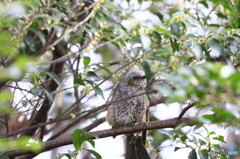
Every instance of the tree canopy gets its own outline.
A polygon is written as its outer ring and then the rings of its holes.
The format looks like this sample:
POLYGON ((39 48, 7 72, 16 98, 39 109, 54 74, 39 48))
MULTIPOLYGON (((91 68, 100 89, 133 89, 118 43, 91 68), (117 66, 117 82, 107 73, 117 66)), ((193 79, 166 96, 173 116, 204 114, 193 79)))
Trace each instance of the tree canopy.
MULTIPOLYGON (((32 158, 43 152, 66 145, 73 144, 75 149, 57 154, 57 158, 67 157, 74 158, 81 152, 86 151, 98 158, 102 158, 101 153, 83 146, 86 141, 95 147, 95 138, 102 138, 142 130, 149 130, 149 146, 154 158, 160 158, 161 144, 165 141, 171 141, 175 143, 175 151, 184 148, 191 148, 188 158, 214 158, 218 156, 227 158, 226 154, 214 154, 210 152, 221 152, 228 149, 223 147, 220 143, 226 143, 226 137, 208 129, 208 125, 216 125, 220 127, 231 127, 235 130, 239 129, 240 98, 240 75, 239 71, 240 61, 240 2, 235 0, 178 0, 174 1, 154 0, 145 1, 125 0, 119 1, 95 0, 9 0, 0 2, 0 122, 1 141, 0 157, 12 158, 20 156, 24 158, 32 158), (104 115, 111 100, 112 91, 122 85, 126 71, 136 67, 141 69, 145 72, 148 82, 146 92, 150 101, 150 122, 140 124, 135 128, 127 127, 112 130, 90 131, 105 122, 104 115), (161 113, 166 114, 172 111, 162 112, 160 107, 166 105, 175 104, 177 109, 181 108, 177 117, 166 120, 160 120, 161 113), (182 129, 190 125, 188 133, 182 129), (208 135, 202 135, 200 131, 204 131, 208 135), (157 114, 155 110, 160 110, 157 114)), ((233 134, 235 148, 231 150, 235 154, 239 148, 239 136, 233 134)))

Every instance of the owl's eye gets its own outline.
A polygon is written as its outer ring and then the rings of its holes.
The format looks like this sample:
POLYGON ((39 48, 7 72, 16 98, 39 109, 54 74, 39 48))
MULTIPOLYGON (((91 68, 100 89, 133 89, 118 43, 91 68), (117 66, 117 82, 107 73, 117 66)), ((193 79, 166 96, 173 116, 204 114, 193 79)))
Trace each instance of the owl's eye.
POLYGON ((146 78, 145 74, 144 76, 134 76, 133 79, 145 79, 146 78))

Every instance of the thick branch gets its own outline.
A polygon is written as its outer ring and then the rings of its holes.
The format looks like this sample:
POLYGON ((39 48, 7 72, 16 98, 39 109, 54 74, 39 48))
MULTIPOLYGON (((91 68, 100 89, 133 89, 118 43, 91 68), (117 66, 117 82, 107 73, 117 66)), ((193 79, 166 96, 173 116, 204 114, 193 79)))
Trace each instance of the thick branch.
MULTIPOLYGON (((56 118, 51 120, 47 122, 38 123, 38 124, 24 128, 14 132, 11 132, 7 134, 1 134, 0 136, 3 137, 7 137, 19 134, 26 131, 31 131, 29 130, 44 126, 57 122, 73 118, 69 115, 59 118, 56 118)), ((116 102, 127 99, 128 98, 123 98, 118 100, 109 102, 97 107, 90 110, 84 111, 79 113, 75 113, 76 117, 77 116, 79 117, 76 119, 74 119, 78 121, 79 124, 79 121, 87 116, 96 115, 96 113, 99 114, 99 113, 107 110, 108 106, 109 105, 115 102, 116 102)), ((160 103, 164 103, 165 99, 166 99, 165 97, 161 97, 161 98, 150 101, 150 106, 154 106, 160 103)), ((149 91, 145 93, 152 93, 155 91, 149 91)), ((132 97, 138 96, 143 94, 138 94, 132 97)), ((64 129, 63 127, 62 131, 64 129)))
MULTIPOLYGON (((102 112, 107 110, 109 104, 110 105, 112 103, 123 100, 137 96, 142 95, 140 94, 150 93, 154 93, 157 91, 153 90, 150 90, 144 93, 134 95, 134 96, 121 99, 114 101, 109 102, 104 104, 104 105, 94 108, 90 110, 85 114, 77 117, 74 121, 61 129, 62 130, 58 132, 53 135, 50 139, 50 140, 54 139, 67 130, 68 130, 75 125, 83 120, 87 119, 92 116, 94 116, 102 112)), ((156 105, 157 104, 162 103, 164 102, 166 98, 165 97, 161 97, 163 98, 157 99, 155 100, 150 102, 150 106, 156 105)))
MULTIPOLYGON (((104 138, 107 137, 120 135, 123 134, 137 132, 145 130, 159 129, 164 128, 173 128, 180 124, 184 123, 185 124, 189 126, 192 126, 196 124, 196 121, 189 120, 191 119, 189 118, 183 118, 179 120, 177 118, 173 118, 173 119, 158 121, 149 122, 143 123, 139 123, 135 126, 128 126, 122 127, 115 129, 110 129, 99 131, 90 132, 88 133, 96 135, 100 138, 104 138)), ((42 151, 42 152, 50 150, 58 147, 67 145, 72 144, 72 136, 68 136, 66 137, 54 140, 51 140, 44 143, 44 148, 42 151)), ((8 157, 12 157, 19 156, 27 154, 32 153, 31 151, 16 151, 18 152, 13 152, 8 154, 8 157)))

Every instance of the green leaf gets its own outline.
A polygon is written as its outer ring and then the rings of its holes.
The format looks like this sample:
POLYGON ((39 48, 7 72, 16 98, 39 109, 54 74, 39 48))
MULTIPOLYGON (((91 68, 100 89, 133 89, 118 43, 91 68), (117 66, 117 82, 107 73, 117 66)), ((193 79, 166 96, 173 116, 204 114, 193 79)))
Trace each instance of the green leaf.
POLYGON ((193 149, 189 154, 188 159, 197 159, 197 155, 195 150, 193 149))
POLYGON ((207 1, 200 1, 199 3, 203 5, 204 5, 204 7, 208 8, 208 5, 207 1))
POLYGON ((226 143, 224 140, 224 136, 220 135, 217 137, 215 137, 212 139, 220 141, 224 143, 226 143))
MULTIPOLYGON (((23 137, 20 137, 16 139, 8 139, 4 138, 0 140, 0 145, 4 145, 4 147, 0 147, 0 151, 3 150, 5 150, 1 152, 5 153, 4 151, 7 149, 15 149, 28 150, 32 151, 36 153, 38 153, 42 150, 43 146, 42 142, 38 140, 33 140, 35 139, 25 136, 21 136, 23 137), (29 142, 30 138, 33 141, 29 142)), ((14 151, 16 150, 11 150, 14 151)))
POLYGON ((164 49, 159 49, 151 53, 155 54, 166 55, 173 55, 173 52, 167 49, 166 49, 162 48, 164 49))
POLYGON ((43 90, 46 94, 49 99, 49 100, 54 101, 54 98, 52 92, 48 89, 43 88, 43 90))
POLYGON ((83 57, 83 62, 85 67, 88 66, 91 60, 90 57, 83 57))
POLYGON ((195 55, 197 59, 198 57, 198 59, 202 56, 203 52, 201 45, 199 45, 197 41, 193 41, 192 48, 193 46, 193 52, 195 55))
POLYGON ((99 138, 95 135, 91 134, 86 134, 84 135, 86 139, 93 138, 99 138))
POLYGON ((206 150, 199 150, 198 153, 200 157, 200 159, 208 159, 209 158, 208 155, 208 151, 206 150))
POLYGON ((197 131, 196 130, 203 127, 203 124, 197 124, 196 126, 195 124, 193 131, 197 131))
POLYGON ((178 41, 174 39, 170 39, 171 43, 171 46, 173 50, 173 52, 178 51, 179 51, 180 47, 180 45, 178 41))
POLYGON ((171 33, 165 29, 159 28, 161 27, 156 27, 155 30, 159 31, 165 34, 166 36, 171 37, 171 33))
MULTIPOLYGON (((162 21, 163 21, 164 15, 160 13, 155 13, 156 16, 162 21)), ((153 2, 156 1, 160 1, 158 0, 153 0, 153 2)))
POLYGON ((100 95, 100 96, 104 97, 103 94, 102 90, 97 86, 93 86, 93 88, 96 94, 100 95))
POLYGON ((21 102, 24 107, 26 107, 28 105, 28 101, 26 100, 22 100, 21 102))
POLYGON ((217 16, 224 19, 228 19, 228 16, 227 15, 220 12, 217 12, 217 16))
POLYGON ((71 155, 69 154, 64 154, 64 157, 65 155, 68 159, 72 159, 71 155))
POLYGON ((48 74, 59 86, 60 84, 60 80, 58 76, 53 72, 47 72, 47 76, 48 74))
MULTIPOLYGON (((204 118, 208 120, 212 123, 216 122, 217 121, 213 114, 206 114, 208 115, 203 115, 202 118, 204 118)), ((200 118, 201 118, 201 117, 200 116, 200 118)))
POLYGON ((141 64, 143 68, 145 73, 148 80, 151 78, 153 78, 151 77, 155 74, 153 74, 149 65, 146 61, 143 61, 141 64))
POLYGON ((85 141, 82 135, 83 135, 84 132, 80 129, 76 129, 73 133, 72 140, 74 146, 76 150, 79 150, 82 146, 83 142, 85 141))
MULTIPOLYGON (((36 18, 48 18, 50 16, 48 14, 42 13, 41 14, 37 14, 33 16, 36 18)), ((37 31, 36 30, 32 28, 29 28, 29 30, 31 30, 33 32, 37 31)))
POLYGON ((85 86, 85 84, 83 80, 82 81, 82 77, 81 74, 78 74, 74 76, 74 84, 77 84, 85 86))
POLYGON ((87 71, 87 77, 94 77, 99 78, 95 72, 91 71, 87 71))
POLYGON ((180 138, 183 143, 187 141, 186 140, 189 138, 186 136, 181 136, 180 138))
POLYGON ((156 60, 164 63, 167 64, 167 62, 165 58, 161 56, 157 56, 153 55, 148 58, 151 60, 156 60))
POLYGON ((44 34, 42 33, 44 32, 37 31, 36 34, 40 40, 43 46, 44 45, 46 44, 46 39, 44 34))
POLYGON ((209 135, 215 135, 216 133, 212 131, 212 132, 209 133, 209 135))
POLYGON ((60 159, 64 156, 66 155, 62 153, 57 153, 56 158, 59 159, 60 159))
POLYGON ((223 48, 224 48, 220 41, 218 39, 212 38, 214 39, 209 40, 210 47, 211 49, 211 53, 212 53, 211 55, 210 53, 211 57, 217 57, 221 55, 222 53, 223 55, 223 48))
POLYGON ((92 86, 93 86, 93 82, 89 80, 86 79, 83 81, 91 85, 92 86))
POLYGON ((175 147, 174 150, 174 152, 182 148, 180 147, 175 147))
MULTIPOLYGON (((46 40, 45 36, 42 32, 37 30, 33 28, 31 28, 27 29, 37 35, 43 46, 44 45, 46 44, 46 40)), ((34 16, 37 17, 42 17, 43 18, 48 17, 48 14, 38 14, 34 16)))
POLYGON ((51 7, 49 9, 51 12, 59 14, 62 13, 59 9, 51 7))
POLYGON ((171 26, 171 33, 177 37, 179 38, 180 36, 181 31, 179 26, 178 23, 172 23, 171 26))
POLYGON ((211 146, 214 148, 216 149, 214 150, 222 150, 221 146, 219 144, 215 144, 211 146))
POLYGON ((93 140, 89 139, 90 140, 86 140, 95 148, 95 142, 93 140))
POLYGON ((106 71, 107 73, 112 74, 112 73, 109 69, 98 64, 95 66, 97 66, 102 69, 106 71))
POLYGON ((56 1, 58 2, 53 1, 55 5, 56 5, 61 8, 66 8, 66 5, 62 2, 56 1))
MULTIPOLYGON (((130 49, 135 55, 138 54, 138 53, 141 49, 141 47, 131 47, 130 49)), ((142 43, 143 43, 143 42, 142 41, 142 43)))
POLYGON ((194 135, 193 137, 192 142, 196 144, 197 143, 199 142, 198 137, 197 139, 194 135))
POLYGON ((78 154, 78 151, 74 150, 75 151, 68 150, 68 152, 69 153, 65 154, 72 158, 76 158, 78 154))
POLYGON ((204 141, 200 139, 199 138, 199 143, 202 147, 203 146, 208 144, 204 141))
POLYGON ((206 138, 205 137, 204 135, 199 133, 194 133, 202 137, 202 138, 206 138))
POLYGON ((85 148, 84 149, 89 152, 93 155, 98 159, 102 159, 101 155, 95 151, 94 150, 90 150, 85 148))
POLYGON ((222 121, 223 119, 223 121, 229 119, 236 119, 236 117, 234 115, 227 111, 223 109, 219 108, 213 108, 212 111, 216 113, 219 117, 219 119, 220 117, 222 121))

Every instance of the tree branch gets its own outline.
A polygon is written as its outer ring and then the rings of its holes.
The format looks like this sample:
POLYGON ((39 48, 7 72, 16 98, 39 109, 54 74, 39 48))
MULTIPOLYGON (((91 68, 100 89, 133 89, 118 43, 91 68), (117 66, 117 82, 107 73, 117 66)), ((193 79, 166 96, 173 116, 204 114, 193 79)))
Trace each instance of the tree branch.
MULTIPOLYGON (((0 137, 8 137, 16 135, 26 131, 31 131, 29 130, 44 126, 52 124, 56 122, 62 121, 65 120, 73 118, 69 115, 59 118, 52 119, 46 122, 42 122, 35 125, 29 126, 25 128, 12 132, 11 132, 7 134, 1 134, 0 137)), ((80 120, 86 117, 87 114, 87 116, 96 115, 94 114, 95 112, 99 113, 107 110, 108 105, 109 105, 116 102, 127 99, 128 98, 123 98, 118 100, 109 102, 97 107, 90 110, 84 111, 78 113, 74 113, 74 115, 78 116, 78 118, 74 120, 78 120, 78 122, 79 124, 79 120, 80 120), (83 114, 85 115, 82 115, 83 114)), ((161 98, 150 101, 150 106, 154 106, 160 103, 165 103, 163 102, 167 99, 165 97, 161 97, 161 98)), ((145 93, 152 93, 156 92, 154 91, 150 90, 152 91, 148 91, 145 93)), ((143 94, 138 94, 131 97, 133 97, 138 96, 144 94, 142 93, 143 94)))
MULTIPOLYGON (((143 123, 139 123, 135 126, 126 126, 114 129, 110 129, 104 130, 99 131, 89 132, 89 134, 93 134, 97 136, 99 137, 97 138, 103 138, 107 137, 120 135, 123 134, 137 132, 145 130, 159 129, 166 128, 173 128, 180 124, 184 123, 189 126, 192 126, 196 124, 198 122, 190 120, 190 118, 183 118, 179 120, 177 119, 179 118, 174 118, 172 119, 165 120, 159 121, 155 121, 143 123)), ((72 136, 68 136, 66 137, 54 140, 51 140, 44 143, 44 147, 42 151, 42 152, 50 150, 58 147, 67 145, 72 144, 72 136)), ((17 152, 12 152, 5 155, 11 158, 12 158, 16 156, 19 156, 27 154, 32 153, 31 151, 15 151, 17 152)))
POLYGON ((194 103, 189 103, 187 107, 185 107, 179 115, 177 119, 180 120, 186 112, 186 111, 194 106, 194 103))
MULTIPOLYGON (((40 108, 37 112, 36 114, 30 122, 29 127, 36 125, 39 123, 45 122, 47 118, 47 114, 51 107, 53 102, 48 96, 47 98, 45 98, 43 102, 41 107, 40 108)), ((54 54, 55 58, 61 57, 65 55, 66 54, 66 50, 59 44, 58 43, 55 47, 54 54)), ((64 62, 60 62, 62 63, 54 64, 50 67, 53 69, 49 70, 53 72, 57 75, 59 75, 63 70, 64 62)), ((46 88, 52 92, 54 91, 58 88, 58 84, 53 80, 55 79, 51 79, 46 88)), ((35 128, 28 130, 22 133, 24 134, 21 135, 25 135, 32 136, 38 128, 35 128)))
MULTIPOLYGON (((52 136, 51 136, 50 140, 54 139, 59 136, 60 136, 60 134, 66 131, 67 130, 68 130, 75 125, 80 122, 81 122, 81 120, 87 119, 100 113, 107 110, 108 109, 108 105, 109 105, 115 102, 130 98, 141 95, 142 94, 154 93, 157 91, 153 90, 149 90, 149 91, 129 97, 117 100, 106 103, 104 105, 94 108, 90 110, 85 114, 80 116, 77 116, 77 117, 74 121, 70 123, 66 126, 61 129, 61 131, 57 132, 52 136)), ((159 99, 158 99, 151 102, 150 101, 150 106, 156 105, 157 104, 162 103, 164 102, 166 98, 164 97, 159 99)))

